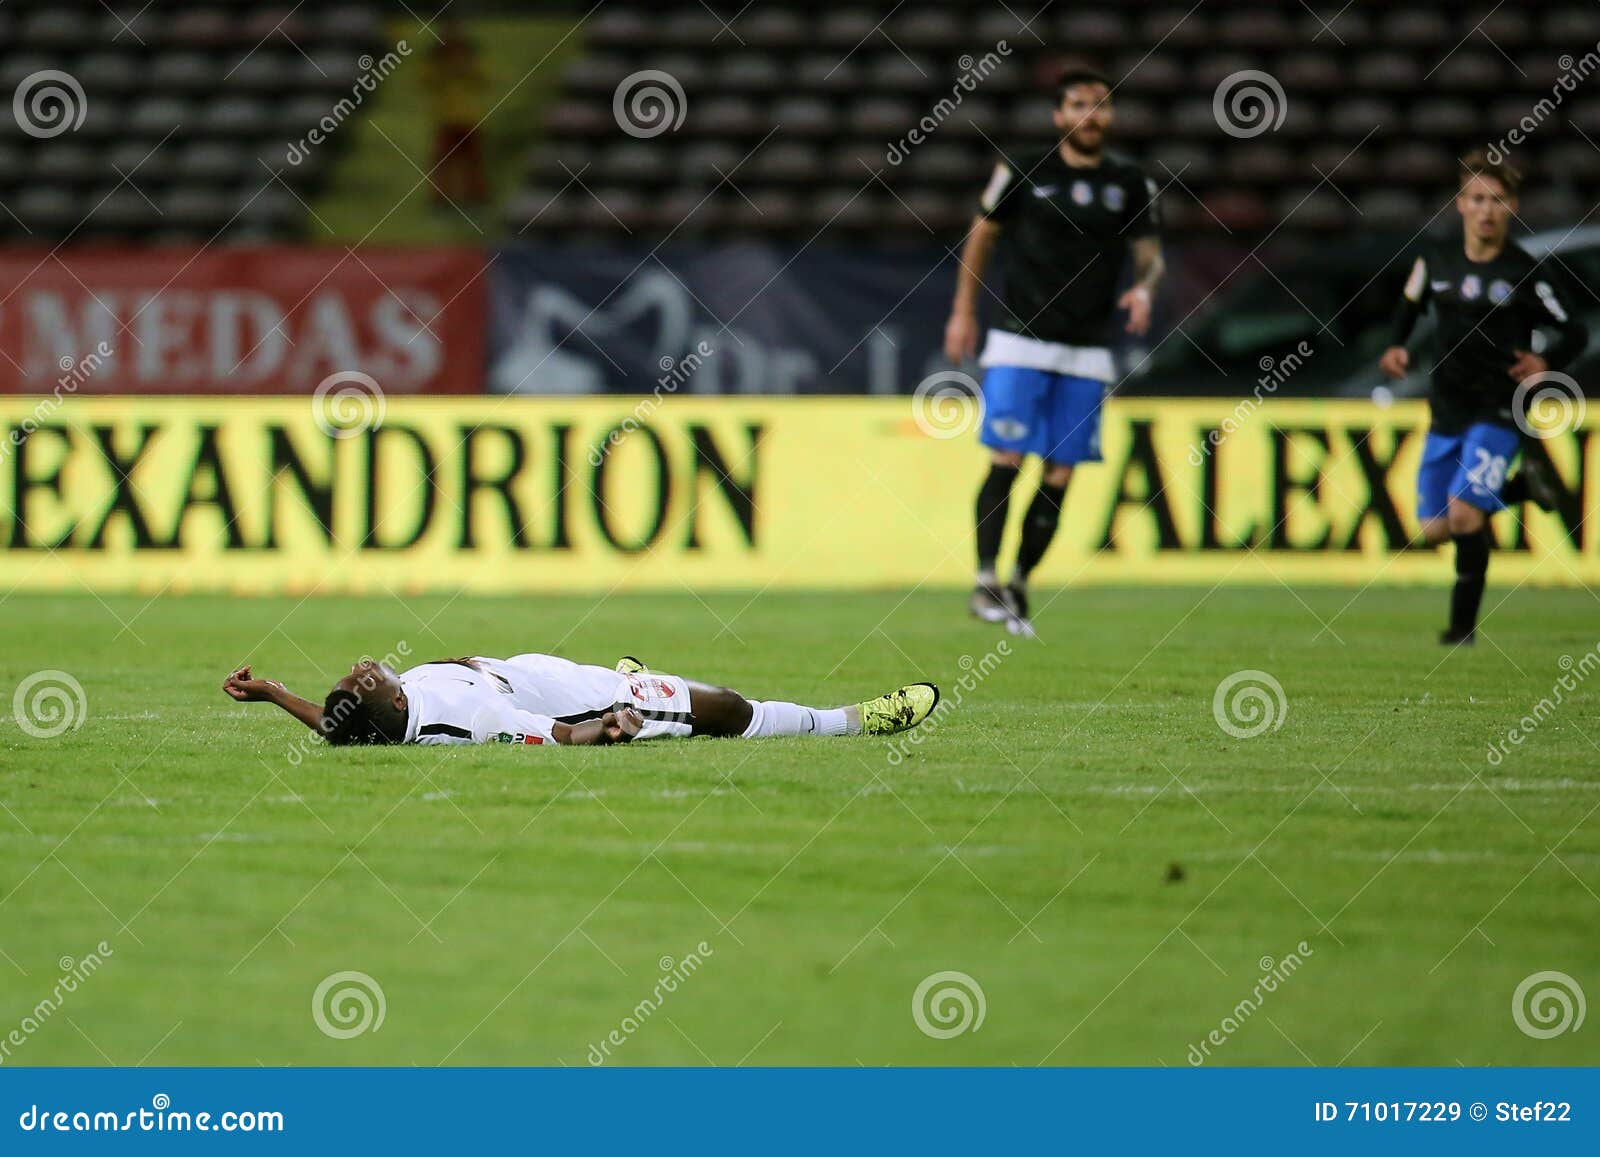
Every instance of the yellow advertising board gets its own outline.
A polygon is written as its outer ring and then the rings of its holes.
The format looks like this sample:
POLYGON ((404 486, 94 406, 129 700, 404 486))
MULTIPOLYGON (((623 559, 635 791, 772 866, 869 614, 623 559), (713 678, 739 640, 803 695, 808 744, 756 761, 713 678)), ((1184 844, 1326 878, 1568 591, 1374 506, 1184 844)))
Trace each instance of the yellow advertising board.
MULTIPOLYGON (((9 398, 0 400, 0 589, 347 592, 464 589, 489 592, 704 588, 961 586, 970 582, 974 493, 986 469, 972 402, 937 397, 927 410, 911 398, 405 398, 367 409, 354 425, 334 425, 305 398, 9 398)), ((1070 489, 1062 529, 1036 583, 1431 582, 1449 579, 1449 553, 1415 547, 1414 478, 1428 419, 1423 405, 1348 402, 1112 399, 1105 410, 1102 463, 1082 466, 1070 489)), ((1495 581, 1572 585, 1600 581, 1600 546, 1583 519, 1530 509, 1525 520, 1510 512, 1496 518, 1495 581)), ((1581 515, 1593 511, 1597 443, 1589 427, 1547 441, 1581 515)))

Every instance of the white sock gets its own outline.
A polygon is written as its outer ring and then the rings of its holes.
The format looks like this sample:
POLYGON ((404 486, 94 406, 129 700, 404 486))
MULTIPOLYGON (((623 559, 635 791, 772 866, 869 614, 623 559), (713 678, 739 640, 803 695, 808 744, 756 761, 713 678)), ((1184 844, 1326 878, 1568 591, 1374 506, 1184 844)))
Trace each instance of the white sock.
POLYGON ((744 738, 809 735, 832 736, 852 734, 860 731, 859 717, 855 719, 853 728, 851 720, 853 710, 849 708, 829 709, 818 709, 783 701, 750 701, 753 718, 743 734, 744 738))
POLYGON ((989 586, 999 586, 997 571, 994 567, 988 567, 979 569, 976 576, 976 581, 978 585, 989 586))

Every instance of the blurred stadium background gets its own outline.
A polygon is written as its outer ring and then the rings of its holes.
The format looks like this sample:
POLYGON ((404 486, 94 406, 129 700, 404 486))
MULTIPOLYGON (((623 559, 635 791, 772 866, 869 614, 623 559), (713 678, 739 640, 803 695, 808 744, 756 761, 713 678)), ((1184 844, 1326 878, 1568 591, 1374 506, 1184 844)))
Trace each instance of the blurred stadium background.
MULTIPOLYGON (((1376 365, 1413 237, 1455 231, 1456 155, 1498 142, 1529 175, 1515 236, 1552 259, 1600 336, 1600 9, 1590 0, 1120 3, 389 0, 2 0, 0 14, 0 326, 0 595, 10 632, 0 662, 0 949, 6 1029, 31 1017, 59 959, 102 942, 117 962, 17 1056, 27 1063, 570 1062, 636 1006, 663 955, 715 940, 718 976, 623 1053, 625 1063, 1183 1063, 1275 958, 1314 941, 1318 973, 1222 1055, 1225 1063, 1579 1063, 1586 1038, 1518 1032, 1506 1000, 1549 969, 1593 976, 1593 758, 1583 706, 1506 733, 1572 664, 1600 670, 1591 629, 1600 542, 1589 529, 1600 456, 1579 390, 1549 448, 1568 491, 1562 509, 1498 515, 1486 646, 1448 658, 1432 642, 1452 560, 1412 543, 1426 365, 1382 389, 1376 365), (1048 83, 1065 60, 1088 58, 1116 80, 1112 142, 1158 178, 1168 265, 1151 336, 1123 347, 1099 465, 1075 476, 1062 530, 1039 572, 1037 649, 969 621, 977 370, 940 353, 961 237, 995 159, 1048 148, 1048 83), (223 674, 246 661, 312 695, 359 653, 496 654, 533 648, 609 664, 621 651, 757 693, 839 703, 915 678, 937 678, 957 705, 921 747, 695 744, 561 752, 532 775, 523 751, 327 750, 220 695, 223 674), (306 1017, 307 997, 352 967, 379 979, 394 1003, 388 1028, 346 1048, 306 1017), (911 1023, 906 998, 950 967, 979 976, 994 1005, 986 1029, 947 1043, 911 1023), (1243 739, 1221 712, 1228 682, 1265 673, 1277 693, 1243 739), (66 716, 28 721, 24 689, 66 675, 66 716)), ((1571 374, 1587 390, 1595 344, 1571 374)))
MULTIPOLYGON (((1584 307, 1600 311, 1600 230, 1588 224, 1600 187, 1600 92, 1589 90, 1598 26, 1592 5, 1206 3, 1101 5, 875 4, 529 3, 199 3, 12 0, 0 9, 0 81, 14 98, 0 131, 0 392, 55 396, 314 394, 358 423, 410 395, 908 395, 917 406, 871 410, 888 432, 855 450, 907 472, 899 496, 952 514, 967 504, 970 410, 975 367, 950 366, 939 350, 957 246, 993 160, 1048 148, 1049 80, 1067 58, 1097 61, 1116 79, 1114 145, 1141 159, 1160 184, 1170 271, 1149 340, 1121 349, 1122 395, 1359 399, 1360 409, 1313 409, 1251 430, 1202 465, 1181 460, 1235 409, 1192 410, 1182 430, 1155 410, 1111 408, 1100 488, 1105 515, 1053 564, 1051 579, 1108 573, 1092 556, 1115 547, 1184 553, 1226 540, 1289 553, 1357 542, 1370 565, 1348 574, 1406 576, 1402 519, 1420 412, 1382 406, 1421 390, 1427 364, 1392 390, 1376 374, 1406 243, 1420 232, 1453 230, 1454 157, 1525 127, 1513 156, 1530 174, 1517 232, 1574 278, 1584 307), (1358 468, 1363 451, 1392 468, 1392 494, 1364 496, 1358 468), (1198 513, 1139 513, 1140 501, 1188 489, 1198 513)), ((581 461, 596 444, 619 451, 612 490, 707 476, 722 487, 746 537, 756 478, 772 498, 829 449, 821 431, 863 421, 826 408, 743 410, 744 441, 693 432, 670 406, 660 415, 686 448, 614 438, 649 415, 557 404, 536 414, 555 449, 507 435, 509 462, 475 466, 469 443, 458 504, 503 497, 506 546, 518 544, 517 487, 560 495, 566 483, 527 483, 546 453, 626 520, 581 461), (810 432, 783 479, 759 460, 795 426, 810 432)), ((76 549, 83 510, 105 487, 80 460, 94 445, 69 433, 22 438, 54 412, 16 399, 6 409, 19 433, 9 506, 33 510, 38 533, 11 532, 11 547, 76 549)), ((861 582, 961 582, 961 520, 939 515, 905 567, 864 571, 861 582)), ((138 421, 183 420, 193 454, 155 442, 145 473, 194 475, 208 421, 169 403, 145 401, 112 414, 131 439, 138 421)), ((250 542, 249 494, 204 498, 219 509, 221 525, 192 535, 201 554, 250 542)), ((291 472, 326 538, 349 539, 325 517, 303 441, 266 461, 267 479, 291 472)), ((1592 573, 1573 509, 1545 538, 1569 554, 1552 582, 1592 573)), ((176 568, 169 562, 134 572, 142 584, 232 581, 227 568, 176 568)), ((1581 506, 1589 447, 1586 428, 1554 451, 1581 506)), ((651 518, 679 507, 661 500, 603 543, 654 549, 651 518)), ((61 556, 3 563, 10 579, 61 584, 61 556)), ((217 439, 224 478, 244 436, 224 425, 217 439)), ((184 525, 190 510, 176 484, 163 515, 184 525)), ((111 525, 109 543, 140 547, 141 529, 111 525)), ((761 583, 771 559, 726 580, 761 583)), ((839 487, 881 484, 850 468, 839 487)), ((415 464, 370 469, 417 479, 415 464)))

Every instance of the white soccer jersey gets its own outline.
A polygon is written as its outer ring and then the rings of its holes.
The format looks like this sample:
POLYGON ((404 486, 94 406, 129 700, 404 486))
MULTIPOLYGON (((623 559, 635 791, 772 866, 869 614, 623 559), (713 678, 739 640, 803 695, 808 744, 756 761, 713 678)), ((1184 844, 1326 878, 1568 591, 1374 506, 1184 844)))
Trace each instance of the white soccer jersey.
POLYGON ((686 735, 690 731, 687 683, 675 676, 653 674, 628 678, 612 670, 533 652, 504 659, 484 658, 426 663, 399 674, 408 705, 407 743, 452 744, 495 742, 554 744, 553 723, 571 724, 593 719, 625 703, 642 709, 647 721, 641 739, 667 734, 686 735))

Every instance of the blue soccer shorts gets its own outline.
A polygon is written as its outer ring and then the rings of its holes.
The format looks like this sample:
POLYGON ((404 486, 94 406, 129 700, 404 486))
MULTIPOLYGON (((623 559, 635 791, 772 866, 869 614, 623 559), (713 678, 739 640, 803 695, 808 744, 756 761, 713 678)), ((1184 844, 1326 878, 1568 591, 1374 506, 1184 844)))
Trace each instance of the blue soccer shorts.
POLYGON ((1446 514, 1449 499, 1455 498, 1491 514, 1506 508, 1501 493, 1508 470, 1520 448, 1520 436, 1514 428, 1492 423, 1475 423, 1461 434, 1446 434, 1430 431, 1426 439, 1418 479, 1418 516, 1420 520, 1439 518, 1446 514))
POLYGON ((980 441, 993 449, 1034 455, 1054 463, 1063 465, 1100 460, 1100 419, 1106 385, 1097 380, 1018 366, 993 366, 986 370, 982 383, 984 415, 980 441))

